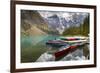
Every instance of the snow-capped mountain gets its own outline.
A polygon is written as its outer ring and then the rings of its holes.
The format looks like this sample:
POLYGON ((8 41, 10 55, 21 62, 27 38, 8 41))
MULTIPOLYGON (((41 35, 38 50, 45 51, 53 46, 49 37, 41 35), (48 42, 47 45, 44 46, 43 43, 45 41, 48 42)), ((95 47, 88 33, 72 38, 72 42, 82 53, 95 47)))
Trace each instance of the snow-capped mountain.
POLYGON ((67 28, 74 26, 75 27, 77 27, 81 25, 79 24, 83 24, 84 20, 88 15, 88 13, 83 12, 85 13, 79 12, 62 12, 48 11, 39 11, 40 14, 48 24, 48 26, 52 29, 57 30, 61 35, 66 27, 67 28))

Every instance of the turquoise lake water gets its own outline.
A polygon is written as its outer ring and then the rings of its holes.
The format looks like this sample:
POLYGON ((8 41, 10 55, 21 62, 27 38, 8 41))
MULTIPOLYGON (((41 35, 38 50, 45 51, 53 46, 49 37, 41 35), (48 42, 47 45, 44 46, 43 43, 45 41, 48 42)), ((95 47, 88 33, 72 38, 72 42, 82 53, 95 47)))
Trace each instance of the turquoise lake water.
POLYGON ((40 55, 48 50, 47 45, 46 47, 46 42, 49 40, 54 40, 60 37, 56 35, 43 35, 41 36, 22 36, 21 39, 21 62, 32 62, 36 61, 36 60, 40 55))
MULTIPOLYGON (((59 38, 60 37, 62 36, 54 35, 42 35, 40 36, 21 36, 21 62, 25 63, 28 62, 35 62, 42 54, 48 50, 48 46, 47 48, 46 43, 48 40, 54 40, 59 38)), ((89 49, 86 45, 85 47, 81 47, 79 48, 84 48, 85 49, 84 52, 85 55, 89 54, 89 50, 87 49, 89 49)))

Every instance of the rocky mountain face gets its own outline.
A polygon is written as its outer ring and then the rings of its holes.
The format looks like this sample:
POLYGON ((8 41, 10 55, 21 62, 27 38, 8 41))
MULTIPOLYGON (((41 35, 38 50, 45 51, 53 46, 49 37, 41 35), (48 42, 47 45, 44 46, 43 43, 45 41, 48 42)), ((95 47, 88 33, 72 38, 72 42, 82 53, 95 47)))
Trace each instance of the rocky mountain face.
POLYGON ((65 29, 72 27, 79 27, 82 23, 83 25, 84 19, 87 17, 85 16, 84 16, 80 14, 81 15, 73 14, 72 16, 68 18, 60 16, 54 15, 50 17, 46 18, 47 22, 48 22, 50 27, 57 30, 57 32, 58 30, 60 34, 61 33, 62 34, 65 29))
POLYGON ((48 28, 47 24, 43 19, 40 14, 36 11, 28 10, 21 10, 21 30, 22 34, 29 35, 43 35, 47 33, 42 30, 48 28))
POLYGON ((72 12, 60 12, 48 11, 50 12, 46 11, 39 11, 40 14, 49 25, 48 24, 49 28, 54 29, 54 30, 59 32, 61 35, 63 33, 65 29, 72 27, 79 27, 82 23, 83 25, 84 20, 88 15, 88 13, 84 13, 72 12), (45 13, 45 14, 44 15, 44 13, 45 13))

